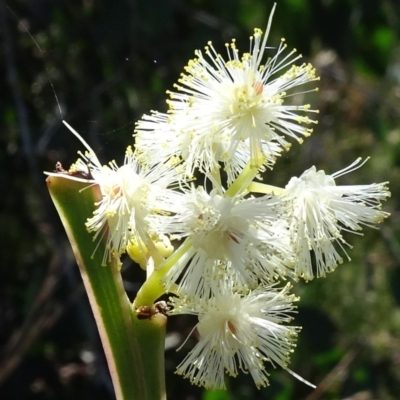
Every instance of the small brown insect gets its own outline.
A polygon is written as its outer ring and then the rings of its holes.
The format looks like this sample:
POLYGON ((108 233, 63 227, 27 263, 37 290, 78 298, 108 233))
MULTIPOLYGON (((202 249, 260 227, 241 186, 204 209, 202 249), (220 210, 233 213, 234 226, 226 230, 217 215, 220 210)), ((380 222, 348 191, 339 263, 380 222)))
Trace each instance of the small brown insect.
POLYGON ((137 317, 140 320, 146 319, 150 319, 152 315, 153 315, 157 312, 155 310, 148 306, 141 306, 136 309, 137 317))

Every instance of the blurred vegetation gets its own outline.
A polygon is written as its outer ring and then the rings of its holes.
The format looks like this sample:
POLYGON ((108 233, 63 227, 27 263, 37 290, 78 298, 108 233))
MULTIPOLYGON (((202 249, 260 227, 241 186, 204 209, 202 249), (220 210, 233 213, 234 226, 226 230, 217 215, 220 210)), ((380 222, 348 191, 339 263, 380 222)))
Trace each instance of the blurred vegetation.
MULTIPOLYGON (((202 48, 209 39, 223 52, 223 44, 235 36, 240 50, 248 50, 248 38, 255 27, 265 28, 273 2, 269 0, 56 0, 14 0, 0 3, 1 32, 0 89, 3 99, 0 104, 0 181, 2 185, 0 203, 0 399, 95 399, 106 400, 113 398, 108 372, 91 313, 65 234, 48 196, 42 171, 52 170, 57 160, 68 166, 77 158, 76 151, 82 147, 60 122, 64 118, 87 140, 104 162, 113 159, 121 163, 126 145, 131 144, 134 122, 151 109, 165 111, 165 91, 171 87, 196 48, 202 48)), ((378 230, 367 230, 362 238, 354 235, 346 239, 355 246, 347 251, 352 258, 326 278, 294 286, 301 297, 296 324, 304 327, 290 369, 319 386, 315 392, 284 371, 271 370, 271 386, 258 392, 248 374, 229 381, 230 392, 206 392, 173 374, 175 367, 196 339, 192 337, 180 352, 174 351, 190 331, 195 320, 188 317, 170 318, 166 355, 168 398, 172 400, 328 399, 381 400, 400 398, 400 105, 400 3, 396 0, 369 1, 359 0, 279 0, 268 46, 276 46, 282 36, 316 67, 321 78, 319 91, 306 100, 320 109, 319 122, 312 137, 283 157, 265 179, 274 184, 283 184, 312 165, 331 173, 343 168, 360 156, 372 158, 360 170, 340 178, 339 184, 354 184, 389 181, 393 197, 384 208, 393 214, 378 230)), ((126 260, 123 271, 127 290, 133 296, 144 276, 126 260)))

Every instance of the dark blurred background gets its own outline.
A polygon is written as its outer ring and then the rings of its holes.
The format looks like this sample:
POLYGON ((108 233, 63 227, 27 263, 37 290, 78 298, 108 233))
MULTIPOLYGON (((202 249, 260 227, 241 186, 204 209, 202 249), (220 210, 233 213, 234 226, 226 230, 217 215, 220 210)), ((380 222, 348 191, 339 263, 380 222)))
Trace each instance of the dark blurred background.
MULTIPOLYGON (((96 328, 66 236, 47 192, 43 171, 51 171, 58 160, 67 167, 76 160, 81 145, 61 123, 63 117, 88 141, 104 163, 112 159, 121 162, 127 145, 132 144, 133 122, 152 109, 166 111, 165 90, 170 89, 196 48, 202 48, 209 39, 223 53, 225 43, 235 36, 240 51, 247 51, 249 36, 255 27, 265 28, 273 2, 269 0, 34 0, 0 1, 1 52, 0 65, 0 392, 0 400, 89 399, 108 400, 114 397, 96 328)), ((208 393, 175 375, 174 368, 194 342, 192 338, 178 354, 176 348, 190 331, 194 320, 190 318, 170 318, 166 355, 167 390, 169 400, 332 399, 379 400, 400 399, 400 230, 399 226, 400 162, 400 2, 396 0, 279 0, 268 45, 277 46, 282 37, 315 65, 321 78, 319 91, 306 100, 320 109, 319 122, 311 138, 284 155, 265 181, 281 185, 313 164, 331 174, 348 165, 360 156, 372 158, 361 170, 341 178, 338 184, 355 184, 390 181, 392 197, 384 208, 393 214, 378 230, 367 230, 362 238, 353 234, 345 237, 355 248, 347 250, 352 258, 326 278, 295 286, 295 290, 302 297, 295 323, 304 327, 290 368, 319 387, 315 392, 284 371, 271 369, 271 387, 257 391, 250 376, 244 375, 229 381, 229 391, 208 393)), ((133 296, 144 276, 126 260, 123 273, 128 293, 133 296)))

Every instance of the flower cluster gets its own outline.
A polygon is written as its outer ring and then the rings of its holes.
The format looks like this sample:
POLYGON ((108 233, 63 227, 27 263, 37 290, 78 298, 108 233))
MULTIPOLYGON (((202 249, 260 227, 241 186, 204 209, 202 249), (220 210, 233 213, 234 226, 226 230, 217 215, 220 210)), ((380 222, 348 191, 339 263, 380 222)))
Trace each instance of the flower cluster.
MULTIPOLYGON (((308 116, 317 113, 308 105, 294 105, 291 100, 298 87, 317 81, 315 70, 310 64, 297 63, 301 56, 287 50, 283 40, 273 55, 266 45, 272 19, 272 11, 265 34, 258 28, 250 38, 250 51, 241 55, 234 41, 226 45, 227 57, 222 57, 209 42, 204 52, 196 51, 169 97, 167 114, 152 112, 137 123, 135 131, 135 151, 128 147, 122 167, 113 162, 103 166, 82 139, 89 152, 74 165, 77 170, 90 170, 90 182, 99 185, 103 197, 87 223, 87 229, 107 241, 104 263, 118 260, 126 252, 149 270, 151 264, 161 275, 165 291, 173 294, 170 315, 186 313, 198 315, 199 342, 178 367, 177 372, 196 384, 211 388, 224 388, 224 373, 235 377, 239 370, 250 372, 258 388, 268 384, 265 363, 287 369, 299 328, 287 325, 295 309, 289 283, 282 290, 276 286, 283 280, 310 280, 332 271, 348 256, 343 232, 359 232, 363 226, 374 226, 389 215, 381 210, 381 204, 390 194, 385 183, 354 186, 338 186, 335 180, 361 166, 360 160, 339 172, 329 175, 313 166, 298 177, 293 177, 284 188, 271 187, 256 181, 267 169, 271 169, 282 152, 289 149, 291 139, 300 142, 312 133, 310 126, 317 122, 308 116), (199 186, 195 184, 201 176, 205 178, 199 186), (174 253, 170 241, 178 244, 174 253)), ((152 280, 150 274, 141 291, 145 291, 152 280)), ((312 90, 305 87, 301 93, 312 90)))

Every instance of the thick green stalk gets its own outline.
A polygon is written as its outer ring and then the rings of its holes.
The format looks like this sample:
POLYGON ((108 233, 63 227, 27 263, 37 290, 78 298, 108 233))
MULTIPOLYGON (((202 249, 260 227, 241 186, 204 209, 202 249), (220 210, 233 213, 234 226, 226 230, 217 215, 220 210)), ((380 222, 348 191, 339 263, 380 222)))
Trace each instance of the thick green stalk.
POLYGON ((165 364, 164 359, 165 337, 167 317, 161 313, 157 313, 146 319, 138 319, 138 313, 132 312, 132 320, 136 339, 140 344, 139 349, 142 362, 143 373, 146 377, 146 381, 150 384, 147 387, 148 399, 166 399, 165 386, 165 364))
MULTIPOLYGON (((164 362, 162 356, 157 356, 156 360, 151 360, 153 367, 153 373, 149 373, 149 355, 143 352, 143 347, 164 348, 165 325, 158 323, 152 325, 153 335, 144 335, 149 329, 147 320, 137 320, 133 323, 131 312, 131 306, 124 289, 120 273, 116 265, 101 266, 105 247, 105 242, 94 243, 85 226, 86 219, 91 216, 95 207, 95 202, 101 198, 98 186, 72 180, 61 175, 48 177, 47 184, 52 198, 65 228, 76 258, 95 318, 97 324, 113 382, 117 400, 159 400, 164 398, 165 391, 164 382, 164 362), (153 386, 157 380, 158 392, 153 386)), ((157 315, 150 319, 156 320, 157 315)))

